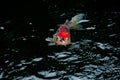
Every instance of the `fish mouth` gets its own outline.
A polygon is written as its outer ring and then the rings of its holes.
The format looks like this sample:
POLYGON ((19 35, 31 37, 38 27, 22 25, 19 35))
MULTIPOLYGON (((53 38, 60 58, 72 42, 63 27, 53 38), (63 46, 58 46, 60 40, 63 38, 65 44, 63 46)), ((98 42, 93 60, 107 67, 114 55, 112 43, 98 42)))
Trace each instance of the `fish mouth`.
POLYGON ((58 41, 57 39, 55 43, 58 45, 62 45, 65 46, 70 44, 71 43, 69 39, 64 39, 66 40, 62 39, 58 39, 58 41))
POLYGON ((67 45, 71 44, 71 39, 69 38, 64 38, 66 39, 58 37, 51 38, 49 37, 45 39, 46 41, 54 43, 57 45, 63 46, 67 46, 67 45))
POLYGON ((60 42, 62 43, 55 43, 58 45, 64 46, 69 45, 64 42, 60 42))

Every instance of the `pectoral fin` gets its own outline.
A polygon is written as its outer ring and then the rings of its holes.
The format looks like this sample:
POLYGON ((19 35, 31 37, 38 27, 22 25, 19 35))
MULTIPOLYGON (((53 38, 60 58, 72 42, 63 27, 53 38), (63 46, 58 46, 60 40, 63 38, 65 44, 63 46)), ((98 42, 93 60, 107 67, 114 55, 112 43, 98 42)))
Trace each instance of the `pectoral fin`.
POLYGON ((53 38, 47 37, 49 38, 44 39, 46 40, 44 41, 53 42, 53 38))

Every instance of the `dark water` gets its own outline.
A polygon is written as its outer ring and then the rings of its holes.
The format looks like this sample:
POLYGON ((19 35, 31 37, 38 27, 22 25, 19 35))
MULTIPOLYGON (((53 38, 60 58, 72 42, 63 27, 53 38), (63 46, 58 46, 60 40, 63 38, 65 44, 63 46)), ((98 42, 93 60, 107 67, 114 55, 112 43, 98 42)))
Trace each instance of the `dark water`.
MULTIPOLYGON (((32 13, 28 14, 28 13, 33 11, 37 12, 38 11, 33 9, 31 10, 27 10, 32 8, 26 8, 25 11, 26 9, 25 15, 19 16, 19 14, 16 15, 11 17, 3 17, 3 18, 0 25, 0 57, 0 79, 15 80, 119 80, 120 78, 120 57, 119 59, 120 53, 120 33, 119 24, 120 12, 118 11, 111 11, 107 10, 101 11, 95 11, 93 12, 90 7, 88 9, 85 5, 89 3, 86 3, 82 2, 81 4, 77 4, 75 7, 70 7, 70 9, 68 9, 68 5, 66 9, 62 9, 60 5, 60 3, 56 3, 52 2, 52 3, 46 1, 47 6, 49 11, 47 13, 43 12, 44 14, 39 15, 38 13, 32 13), (57 46, 50 44, 44 40, 47 37, 52 37, 59 24, 64 23, 64 21, 81 12, 83 12, 87 14, 87 19, 90 19, 90 23, 86 24, 84 24, 85 29, 87 30, 77 31, 71 31, 73 44, 70 45, 66 47, 57 46), (78 5, 83 5, 82 9, 78 9, 78 5), (57 4, 53 6, 50 6, 54 4, 57 4), (54 29, 52 30, 49 29, 54 29)), ((35 8, 38 7, 37 5, 35 8)))

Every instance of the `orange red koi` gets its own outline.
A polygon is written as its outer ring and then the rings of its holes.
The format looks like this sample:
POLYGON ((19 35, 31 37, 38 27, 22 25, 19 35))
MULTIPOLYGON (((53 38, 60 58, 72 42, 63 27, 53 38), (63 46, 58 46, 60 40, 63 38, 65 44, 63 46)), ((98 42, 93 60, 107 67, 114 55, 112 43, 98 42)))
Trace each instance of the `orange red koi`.
POLYGON ((90 21, 88 20, 83 19, 85 15, 82 13, 77 15, 73 17, 72 17, 71 21, 67 21, 59 27, 57 31, 53 36, 53 38, 46 38, 46 41, 52 42, 56 44, 56 45, 60 45, 65 46, 71 44, 71 38, 70 29, 80 30, 81 26, 82 26, 81 23, 90 21))

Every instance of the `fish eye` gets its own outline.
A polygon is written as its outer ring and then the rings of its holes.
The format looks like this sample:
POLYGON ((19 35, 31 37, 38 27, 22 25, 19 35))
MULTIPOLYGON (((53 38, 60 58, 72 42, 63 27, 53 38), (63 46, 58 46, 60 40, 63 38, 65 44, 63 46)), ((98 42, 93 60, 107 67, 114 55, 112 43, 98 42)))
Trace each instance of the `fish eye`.
POLYGON ((60 40, 60 42, 64 42, 64 38, 60 38, 59 42, 60 40))
POLYGON ((59 37, 56 37, 56 41, 58 38, 59 37))

